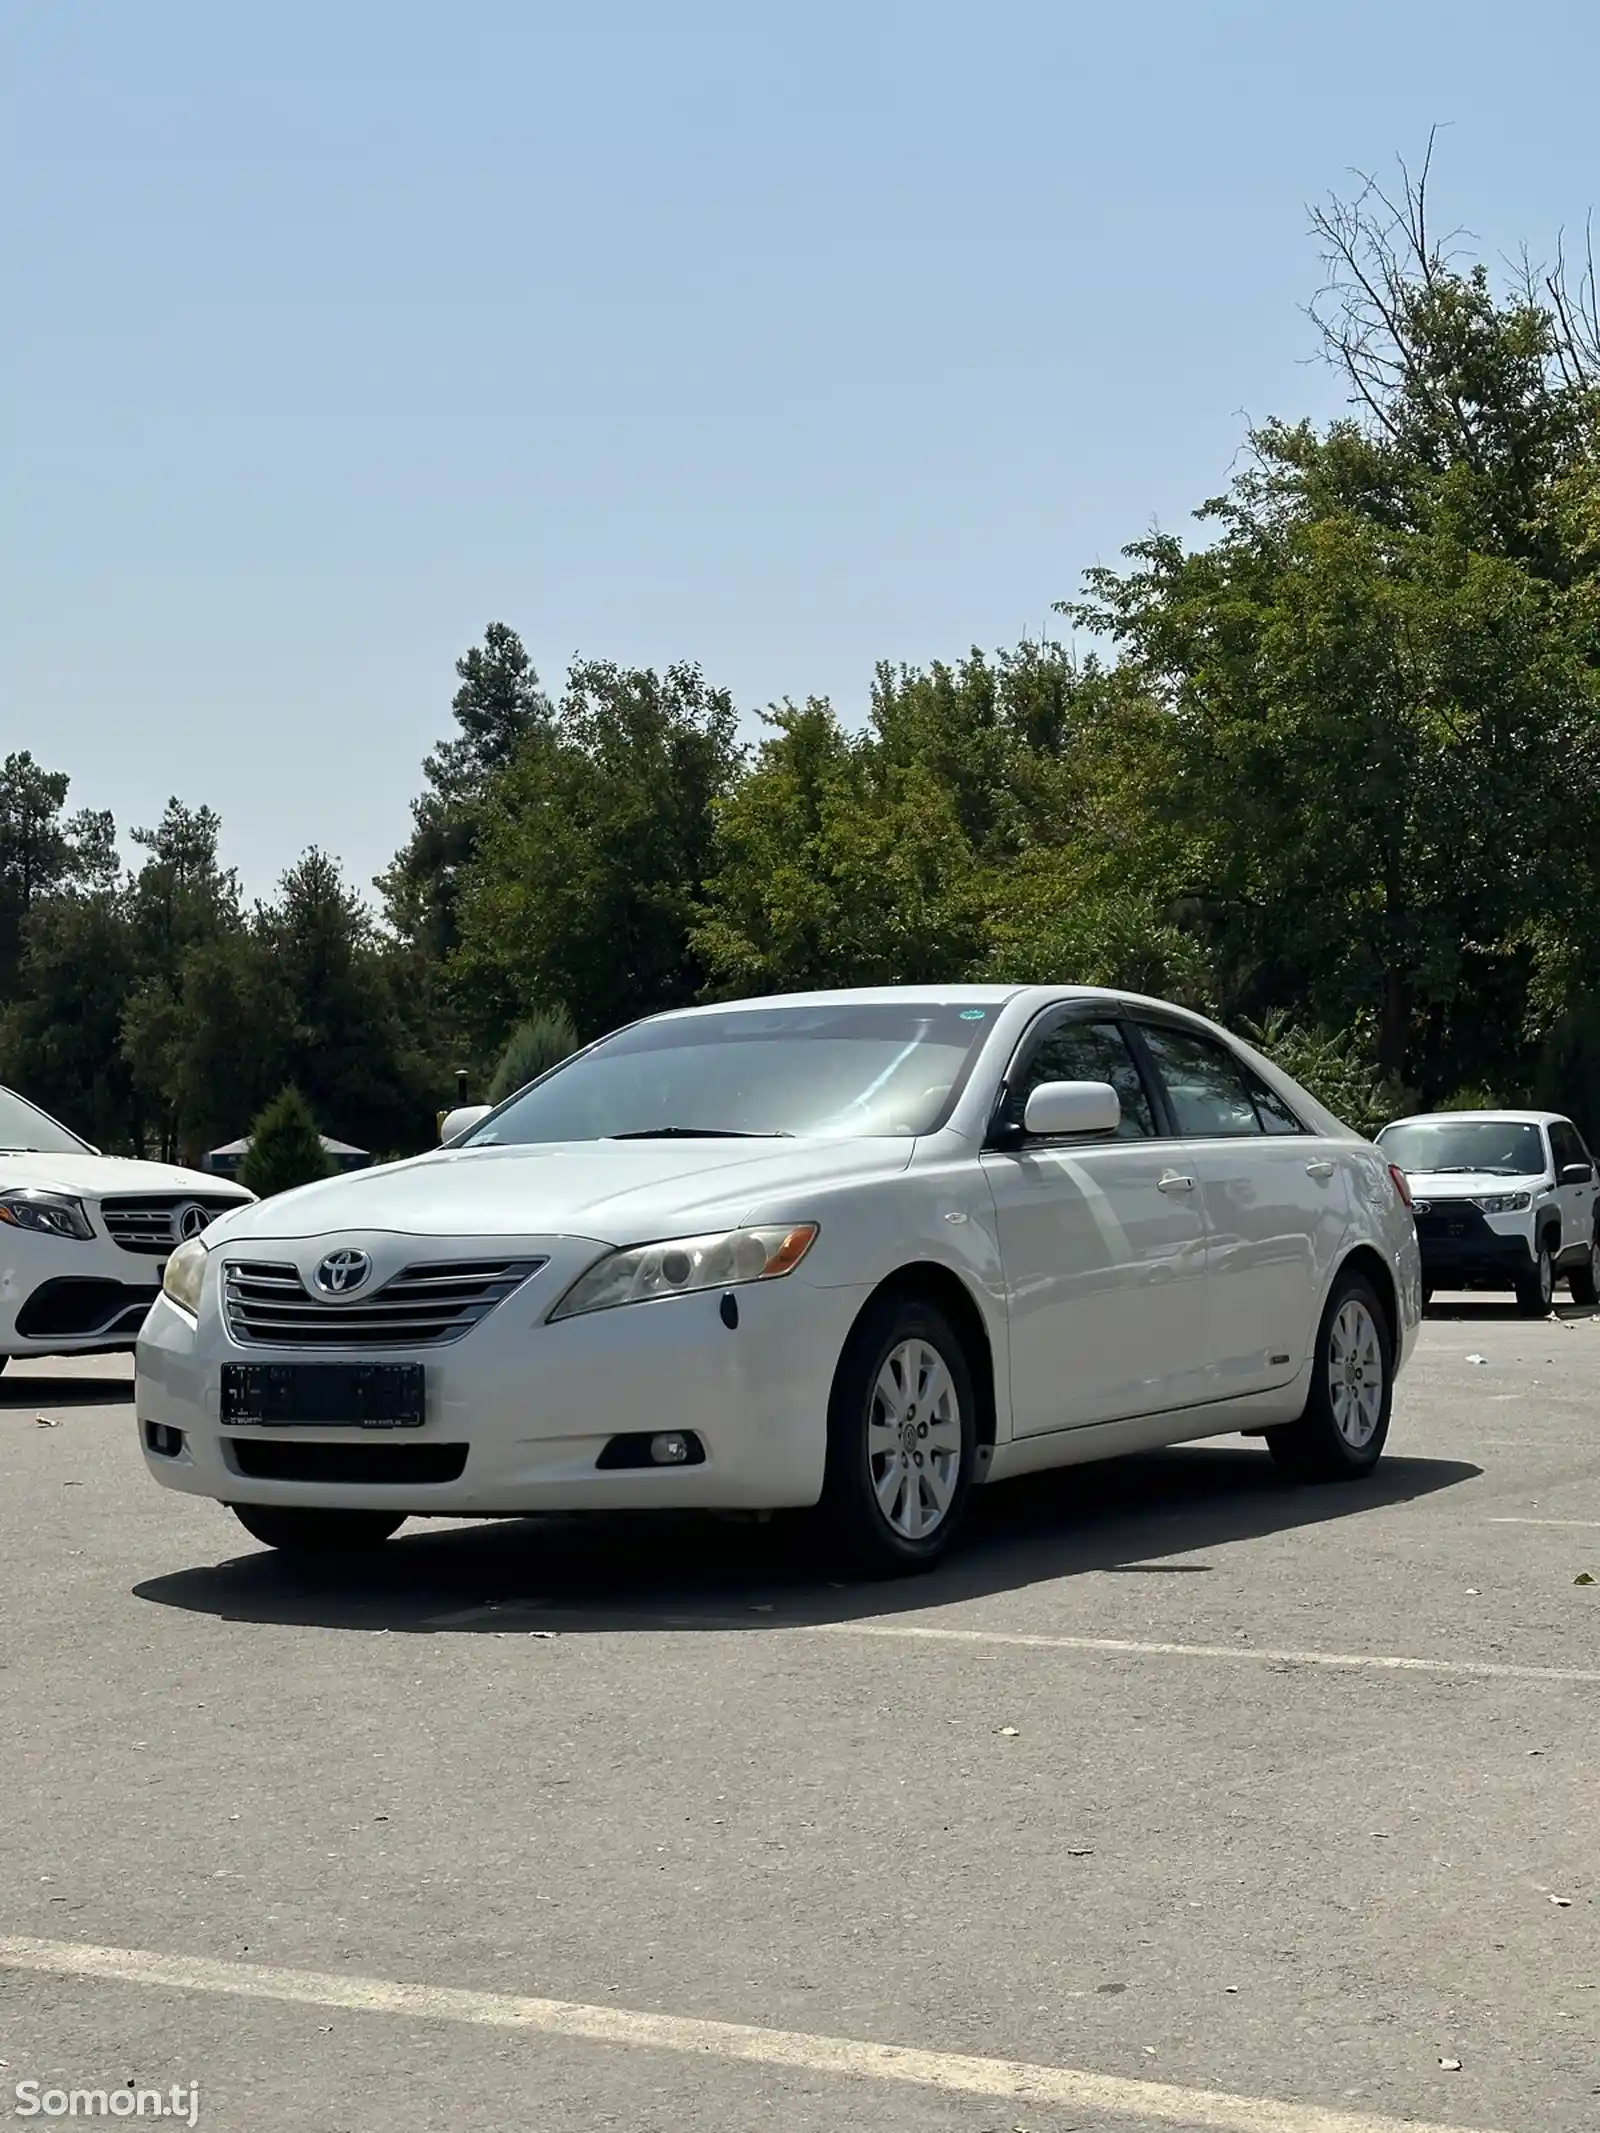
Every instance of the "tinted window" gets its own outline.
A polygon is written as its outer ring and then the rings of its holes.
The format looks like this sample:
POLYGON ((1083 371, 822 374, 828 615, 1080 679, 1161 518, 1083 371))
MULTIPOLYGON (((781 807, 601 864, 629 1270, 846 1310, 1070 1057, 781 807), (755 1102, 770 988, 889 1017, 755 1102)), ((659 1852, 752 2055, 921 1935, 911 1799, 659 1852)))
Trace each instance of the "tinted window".
POLYGON ((1588 1166, 1590 1159, 1576 1130, 1569 1124, 1552 1124, 1549 1130, 1557 1173, 1566 1165, 1575 1164, 1588 1166))
POLYGON ((1211 1138, 1261 1135, 1264 1128, 1244 1079, 1242 1067, 1225 1047, 1206 1038, 1166 1028, 1144 1026, 1141 1031, 1156 1063, 1171 1104, 1178 1133, 1184 1137, 1211 1138))
POLYGON ((1542 1131, 1536 1124, 1506 1120, 1460 1120, 1445 1117, 1403 1121, 1383 1129, 1378 1139, 1389 1159, 1410 1174, 1446 1173, 1538 1176, 1547 1168, 1542 1131))
POLYGON ((1114 1024, 1075 1022, 1062 1023, 1024 1053, 1020 1069, 1011 1076, 999 1123, 1020 1129, 1029 1093, 1043 1082, 1090 1081, 1109 1083, 1117 1092, 1123 1109, 1118 1135, 1127 1138, 1151 1137, 1155 1131, 1154 1121, 1139 1071, 1118 1028, 1114 1024))
POLYGON ((1257 1111, 1264 1132, 1270 1135, 1298 1134, 1305 1131, 1303 1124, 1291 1111, 1285 1101, 1267 1086, 1265 1082, 1244 1063, 1240 1061, 1240 1072, 1257 1111))
POLYGON ((581 1054, 513 1099, 467 1136, 464 1145, 578 1142, 605 1138, 732 1134, 837 1137, 904 1136, 931 1132, 949 1111, 993 1023, 995 1007, 909 1001, 764 1007, 667 1017, 634 1025, 581 1054))

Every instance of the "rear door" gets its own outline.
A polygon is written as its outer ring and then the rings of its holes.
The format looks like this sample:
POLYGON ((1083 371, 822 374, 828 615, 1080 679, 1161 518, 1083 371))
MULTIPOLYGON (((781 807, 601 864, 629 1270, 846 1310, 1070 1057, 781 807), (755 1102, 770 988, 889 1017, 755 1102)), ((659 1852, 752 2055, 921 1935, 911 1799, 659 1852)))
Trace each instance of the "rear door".
POLYGON ((1201 1190, 1207 1236, 1208 1300, 1213 1399, 1234 1397, 1288 1383, 1298 1373, 1314 1340, 1318 1305, 1348 1227, 1347 1181, 1338 1143, 1315 1136, 1244 1060, 1220 1041, 1187 1026, 1139 1017, 1134 1026, 1170 1112, 1182 1168, 1195 1173, 1201 1190))

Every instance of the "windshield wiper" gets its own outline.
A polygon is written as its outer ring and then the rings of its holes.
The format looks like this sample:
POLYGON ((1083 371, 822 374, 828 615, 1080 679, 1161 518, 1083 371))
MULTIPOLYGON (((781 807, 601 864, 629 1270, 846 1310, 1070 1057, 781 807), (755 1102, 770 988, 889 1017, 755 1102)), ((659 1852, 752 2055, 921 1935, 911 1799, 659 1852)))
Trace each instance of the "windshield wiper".
POLYGON ((784 1131, 766 1133, 705 1127, 669 1125, 653 1128, 637 1129, 604 1137, 618 1141, 664 1138, 792 1138, 794 1134, 784 1131))

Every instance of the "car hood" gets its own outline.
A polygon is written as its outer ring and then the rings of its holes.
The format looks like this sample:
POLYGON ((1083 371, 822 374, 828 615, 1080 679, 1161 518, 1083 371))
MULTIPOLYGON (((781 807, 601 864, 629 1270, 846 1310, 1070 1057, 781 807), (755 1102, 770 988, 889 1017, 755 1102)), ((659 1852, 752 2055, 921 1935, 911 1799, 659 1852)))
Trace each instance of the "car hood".
POLYGON ((403 1163, 342 1175, 285 1193, 226 1218, 226 1240, 307 1238, 351 1231, 450 1237, 580 1235, 611 1246, 694 1232, 698 1227, 732 1226, 757 1204, 905 1170, 915 1144, 903 1140, 582 1142, 441 1150, 403 1163))
POLYGON ((0 1189, 24 1187, 58 1191, 90 1199, 111 1195, 154 1193, 191 1193, 199 1197, 236 1197, 245 1205, 249 1197, 227 1180, 176 1165, 92 1154, 18 1154, 0 1154, 0 1189))
POLYGON ((1441 1200, 1477 1198, 1486 1195, 1503 1195, 1521 1191, 1534 1192, 1544 1181, 1537 1177, 1519 1176, 1509 1177, 1492 1173, 1479 1173, 1406 1171, 1406 1176, 1414 1197, 1441 1200))

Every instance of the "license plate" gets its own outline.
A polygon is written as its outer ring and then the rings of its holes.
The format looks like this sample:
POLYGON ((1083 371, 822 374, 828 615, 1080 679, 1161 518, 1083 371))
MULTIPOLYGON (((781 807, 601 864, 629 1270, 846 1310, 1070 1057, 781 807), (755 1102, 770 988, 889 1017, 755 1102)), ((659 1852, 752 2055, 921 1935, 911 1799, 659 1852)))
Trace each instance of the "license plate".
POLYGON ((421 1364, 226 1364, 222 1367, 221 1418, 225 1425, 270 1427, 351 1427, 385 1429, 422 1427, 425 1417, 425 1379, 421 1364))

